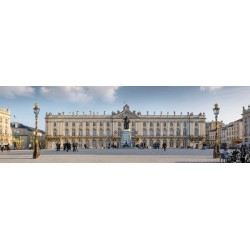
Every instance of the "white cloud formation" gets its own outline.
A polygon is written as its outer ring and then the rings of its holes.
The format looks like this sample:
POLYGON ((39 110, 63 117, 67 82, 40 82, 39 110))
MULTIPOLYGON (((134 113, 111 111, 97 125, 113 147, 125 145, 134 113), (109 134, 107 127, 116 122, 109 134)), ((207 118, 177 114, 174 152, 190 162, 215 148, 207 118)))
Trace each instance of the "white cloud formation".
POLYGON ((223 88, 222 86, 201 86, 200 89, 202 91, 207 91, 212 92, 217 90, 223 88))
POLYGON ((72 102, 82 102, 84 103, 89 102, 96 99, 106 102, 113 102, 116 98, 116 92, 119 87, 117 86, 52 86, 48 86, 44 87, 40 87, 40 94, 45 97, 49 99, 58 100, 64 100, 72 102))
POLYGON ((14 98, 18 96, 33 97, 35 93, 35 89, 34 87, 26 86, 0 86, 0 95, 9 98, 14 98))

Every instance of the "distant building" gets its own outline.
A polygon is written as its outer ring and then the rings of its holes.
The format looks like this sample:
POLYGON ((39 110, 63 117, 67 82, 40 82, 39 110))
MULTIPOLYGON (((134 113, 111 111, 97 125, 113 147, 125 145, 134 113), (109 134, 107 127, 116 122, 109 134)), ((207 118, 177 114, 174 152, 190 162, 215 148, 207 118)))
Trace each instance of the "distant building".
MULTIPOLYGON (((216 123, 215 121, 211 121, 206 123, 206 142, 208 146, 213 147, 215 143, 216 131, 216 123)), ((218 141, 220 144, 221 132, 221 128, 226 125, 221 121, 217 121, 217 130, 218 128, 217 135, 218 141)))
POLYGON ((9 144, 11 147, 12 143, 12 131, 10 127, 10 110, 9 108, 5 109, 4 108, 0 108, 0 145, 5 145, 9 144))
POLYGON ((246 142, 250 142, 250 106, 249 104, 248 109, 245 109, 245 107, 243 107, 242 120, 243 118, 243 141, 246 142))
MULTIPOLYGON (((13 138, 13 149, 26 149, 33 148, 34 144, 35 133, 35 129, 31 127, 27 126, 17 122, 12 122, 11 125, 12 132, 13 138)), ((43 149, 44 147, 45 149, 45 131, 39 130, 38 129, 38 135, 39 143, 43 149)))
POLYGON ((77 142, 79 149, 85 145, 89 148, 95 148, 108 147, 108 145, 114 145, 118 147, 120 143, 122 130, 124 129, 124 117, 129 117, 130 121, 129 128, 132 134, 132 143, 134 147, 139 144, 143 144, 144 146, 153 148, 156 146, 162 147, 163 143, 166 143, 167 147, 180 148, 187 148, 188 146, 201 148, 205 140, 205 113, 200 113, 196 115, 192 113, 182 114, 175 114, 177 113, 163 115, 162 112, 158 115, 148 113, 142 116, 141 112, 130 111, 129 106, 125 105, 122 111, 112 112, 112 114, 106 114, 105 112, 101 115, 90 111, 90 114, 79 114, 78 112, 67 115, 63 113, 54 114, 47 112, 45 117, 46 125, 46 148, 55 148, 57 141, 62 145, 66 142, 77 142))

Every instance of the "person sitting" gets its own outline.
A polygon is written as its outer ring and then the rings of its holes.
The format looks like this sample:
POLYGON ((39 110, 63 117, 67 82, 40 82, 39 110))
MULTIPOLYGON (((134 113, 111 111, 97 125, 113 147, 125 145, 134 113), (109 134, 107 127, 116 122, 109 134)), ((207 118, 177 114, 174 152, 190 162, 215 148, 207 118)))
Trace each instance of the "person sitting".
POLYGON ((231 157, 229 151, 228 153, 228 148, 225 148, 223 152, 224 155, 227 162, 230 162, 231 161, 231 157))

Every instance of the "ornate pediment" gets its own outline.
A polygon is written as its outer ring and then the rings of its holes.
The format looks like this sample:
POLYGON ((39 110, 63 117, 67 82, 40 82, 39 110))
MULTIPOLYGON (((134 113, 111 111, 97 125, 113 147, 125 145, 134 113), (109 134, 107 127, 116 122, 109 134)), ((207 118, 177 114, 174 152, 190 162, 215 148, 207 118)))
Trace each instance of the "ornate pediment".
POLYGON ((117 119, 123 119, 127 116, 130 119, 137 119, 141 117, 134 112, 136 111, 132 112, 129 110, 129 106, 127 104, 123 107, 123 111, 118 113, 113 114, 112 117, 112 118, 117 119))

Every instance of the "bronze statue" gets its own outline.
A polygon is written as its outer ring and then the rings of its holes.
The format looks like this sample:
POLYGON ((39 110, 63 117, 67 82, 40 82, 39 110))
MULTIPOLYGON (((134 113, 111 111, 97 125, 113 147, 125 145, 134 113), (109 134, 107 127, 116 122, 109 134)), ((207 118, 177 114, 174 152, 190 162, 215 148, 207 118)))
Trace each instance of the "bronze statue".
POLYGON ((124 129, 129 129, 129 125, 130 121, 127 116, 124 118, 124 129))

